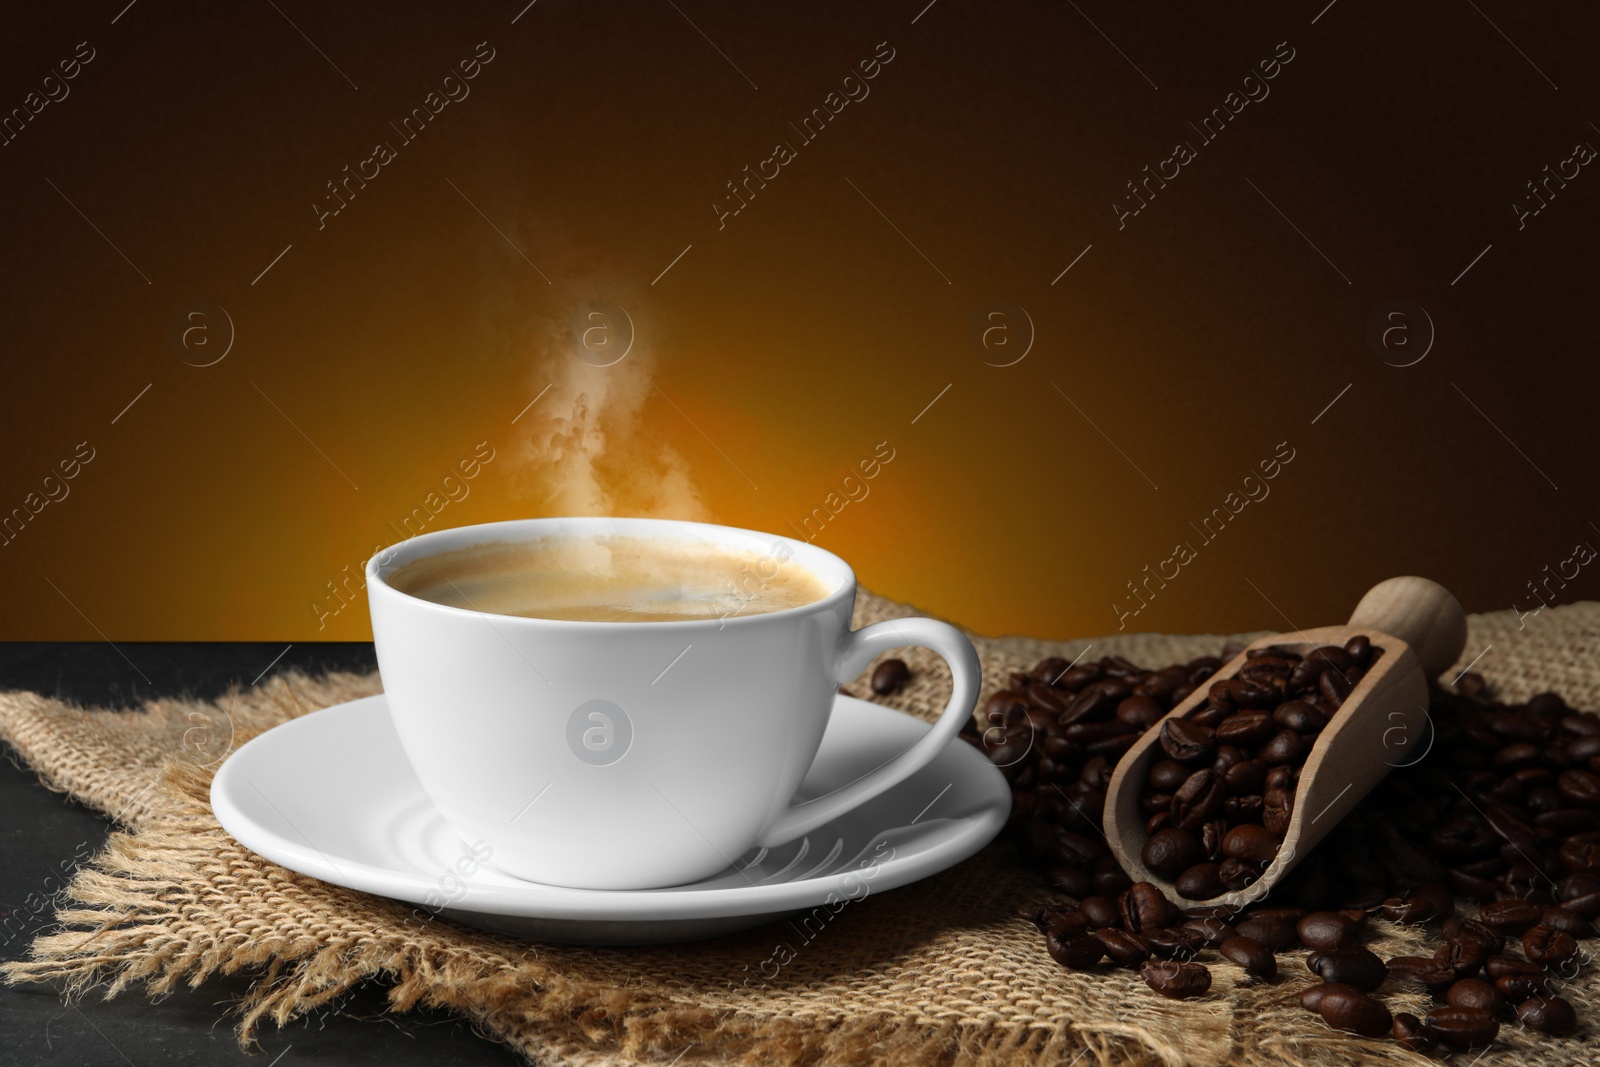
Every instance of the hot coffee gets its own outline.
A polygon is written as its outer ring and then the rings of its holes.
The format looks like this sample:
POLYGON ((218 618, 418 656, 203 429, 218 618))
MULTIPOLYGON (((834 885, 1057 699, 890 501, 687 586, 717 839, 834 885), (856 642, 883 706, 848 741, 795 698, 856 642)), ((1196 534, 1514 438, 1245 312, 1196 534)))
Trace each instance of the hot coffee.
POLYGON ((701 620, 771 613, 816 602, 832 591, 822 579, 796 564, 746 550, 691 540, 621 537, 563 538, 481 544, 419 559, 399 568, 387 579, 395 589, 432 602, 492 614, 575 621, 632 622, 701 620))

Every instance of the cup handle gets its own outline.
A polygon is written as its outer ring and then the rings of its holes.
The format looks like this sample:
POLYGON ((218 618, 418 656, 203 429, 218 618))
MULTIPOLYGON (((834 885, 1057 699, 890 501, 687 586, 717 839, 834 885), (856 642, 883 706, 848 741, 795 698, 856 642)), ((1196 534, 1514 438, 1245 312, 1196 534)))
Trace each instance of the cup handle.
POLYGON ((978 657, 970 641, 957 628, 930 618, 916 617, 878 622, 847 634, 834 672, 839 683, 856 677, 878 653, 895 647, 920 646, 941 655, 949 665, 953 679, 953 693, 940 717, 929 732, 906 751, 862 777, 823 796, 788 806, 757 843, 760 847, 773 847, 793 840, 896 785, 930 762, 958 733, 975 706, 981 680, 978 657))

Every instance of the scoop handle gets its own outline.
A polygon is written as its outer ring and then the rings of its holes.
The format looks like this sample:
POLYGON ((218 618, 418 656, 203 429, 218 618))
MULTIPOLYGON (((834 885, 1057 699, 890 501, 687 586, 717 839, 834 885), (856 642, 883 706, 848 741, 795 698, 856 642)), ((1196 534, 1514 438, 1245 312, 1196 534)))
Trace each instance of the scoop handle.
POLYGON ((1409 645, 1429 678, 1437 677, 1459 659, 1465 644, 1467 630, 1465 613, 1456 598, 1442 585, 1421 576, 1393 577, 1372 587, 1363 597, 1350 616, 1349 624, 1381 631, 1399 638, 1409 645))

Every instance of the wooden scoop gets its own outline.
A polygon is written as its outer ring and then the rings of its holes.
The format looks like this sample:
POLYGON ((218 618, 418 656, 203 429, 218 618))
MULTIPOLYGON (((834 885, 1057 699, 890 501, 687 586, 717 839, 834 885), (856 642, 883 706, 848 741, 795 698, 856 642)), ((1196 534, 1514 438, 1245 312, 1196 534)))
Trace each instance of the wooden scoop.
POLYGON ((1396 577, 1374 586, 1357 605, 1348 624, 1259 639, 1218 671, 1124 754, 1111 778, 1105 808, 1105 833, 1120 865, 1136 881, 1150 881, 1179 907, 1241 906, 1262 898, 1393 768, 1413 761, 1425 735, 1428 712, 1428 681, 1457 661, 1466 640, 1466 619, 1460 604, 1446 588, 1421 577, 1396 577), (1166 755, 1159 744, 1160 727, 1168 719, 1182 718, 1208 702, 1211 683, 1234 676, 1247 663, 1249 650, 1277 645, 1304 655, 1319 646, 1340 645, 1361 634, 1382 651, 1317 737, 1301 771, 1289 824, 1276 858, 1252 885, 1204 901, 1179 897, 1170 881, 1151 872, 1141 860, 1148 835, 1139 802, 1151 766, 1166 755))

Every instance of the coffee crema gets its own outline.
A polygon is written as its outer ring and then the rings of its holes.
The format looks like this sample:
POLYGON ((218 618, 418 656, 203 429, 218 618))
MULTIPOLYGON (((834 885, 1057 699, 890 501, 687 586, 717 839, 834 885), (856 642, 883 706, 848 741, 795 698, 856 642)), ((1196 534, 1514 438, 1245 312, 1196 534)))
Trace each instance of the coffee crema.
POLYGON ((533 541, 489 543, 430 556, 404 564, 386 577, 387 584, 403 593, 443 605, 494 614, 558 620, 632 622, 703 620, 770 613, 814 603, 832 591, 824 580, 791 560, 781 561, 767 554, 696 541, 621 537, 590 539, 556 537, 533 541))

